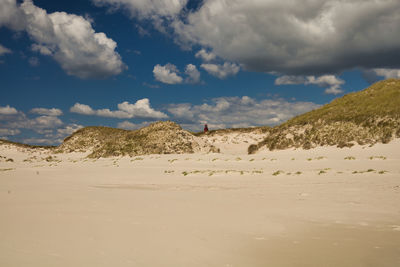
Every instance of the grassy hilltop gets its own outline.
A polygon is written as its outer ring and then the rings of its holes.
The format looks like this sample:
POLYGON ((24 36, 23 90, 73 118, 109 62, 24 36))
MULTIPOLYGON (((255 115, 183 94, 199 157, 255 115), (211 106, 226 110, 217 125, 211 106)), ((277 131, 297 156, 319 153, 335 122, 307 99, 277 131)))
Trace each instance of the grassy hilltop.
POLYGON ((174 122, 168 121, 163 122, 157 122, 141 129, 132 131, 107 127, 84 127, 65 139, 58 149, 59 152, 70 152, 77 151, 84 152, 91 151, 90 157, 97 158, 101 157, 120 156, 128 155, 131 156, 151 154, 171 154, 192 153, 200 151, 211 152, 218 150, 210 144, 205 142, 201 139, 184 130, 174 122))
POLYGON ((340 98, 334 100, 330 103, 320 108, 296 117, 282 124, 271 129, 267 137, 261 142, 256 145, 249 146, 249 153, 254 153, 261 148, 266 147, 271 150, 277 149, 296 148, 300 147, 308 149, 318 146, 331 145, 336 145, 339 147, 351 146, 355 143, 362 144, 388 143, 395 137, 400 137, 400 80, 396 79, 388 79, 374 84, 365 90, 348 94, 340 98))

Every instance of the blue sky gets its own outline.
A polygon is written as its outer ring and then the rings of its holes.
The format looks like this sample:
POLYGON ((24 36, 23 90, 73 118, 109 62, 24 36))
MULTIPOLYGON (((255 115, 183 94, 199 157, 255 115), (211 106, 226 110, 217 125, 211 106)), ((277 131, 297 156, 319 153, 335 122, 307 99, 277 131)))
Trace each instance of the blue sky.
POLYGON ((89 0, 61 1, 39 0, 31 1, 1 0, 0 7, 0 138, 32 144, 57 144, 74 131, 84 126, 101 125, 135 130, 157 120, 174 120, 190 131, 200 131, 206 122, 211 129, 279 124, 294 116, 311 110, 347 93, 363 89, 373 82, 384 78, 400 78, 400 3, 396 0, 377 1, 369 0, 278 1, 174 0, 89 0))

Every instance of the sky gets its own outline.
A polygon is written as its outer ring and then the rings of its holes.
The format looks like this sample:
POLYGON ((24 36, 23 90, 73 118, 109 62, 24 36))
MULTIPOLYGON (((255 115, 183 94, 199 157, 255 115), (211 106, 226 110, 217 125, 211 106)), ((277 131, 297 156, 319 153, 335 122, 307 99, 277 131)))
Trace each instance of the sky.
POLYGON ((131 130, 140 128, 158 120, 173 120, 189 131, 201 131, 206 122, 211 129, 277 125, 295 116, 317 108, 348 93, 364 89, 374 82, 389 78, 400 78, 400 1, 396 0, 217 0, 68 0, 0 0, 0 138, 36 145, 56 145, 79 128, 87 126, 108 126, 131 130))

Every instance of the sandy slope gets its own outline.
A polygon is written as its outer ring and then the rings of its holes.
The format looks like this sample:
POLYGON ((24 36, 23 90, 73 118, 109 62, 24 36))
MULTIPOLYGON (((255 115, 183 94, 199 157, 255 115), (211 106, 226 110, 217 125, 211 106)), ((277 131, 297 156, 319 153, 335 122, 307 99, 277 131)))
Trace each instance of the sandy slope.
POLYGON ((0 149, 0 249, 0 266, 219 266, 400 266, 400 139, 385 146, 342 148, 319 148, 311 150, 263 151, 255 155, 247 155, 239 143, 234 149, 216 140, 217 145, 226 146, 225 154, 156 155, 140 157, 88 160, 81 154, 48 154, 45 150, 35 152, 4 146, 0 149))

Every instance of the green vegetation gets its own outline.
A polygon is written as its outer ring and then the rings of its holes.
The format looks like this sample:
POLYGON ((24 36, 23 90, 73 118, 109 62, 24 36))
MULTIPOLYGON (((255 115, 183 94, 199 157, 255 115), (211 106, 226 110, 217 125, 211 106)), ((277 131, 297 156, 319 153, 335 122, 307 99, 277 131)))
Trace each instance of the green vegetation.
POLYGON ((320 108, 296 117, 281 125, 275 127, 269 130, 269 135, 262 141, 256 145, 251 145, 248 149, 248 154, 253 154, 265 145, 269 150, 292 148, 290 147, 308 149, 318 146, 337 146, 341 148, 350 147, 357 143, 361 145, 369 144, 372 145, 379 142, 384 143, 388 143, 395 137, 400 137, 400 80, 394 79, 379 82, 362 91, 348 94, 340 98, 334 100, 330 103, 320 108))
MULTIPOLYGON (((56 151, 67 152, 79 151, 84 152, 90 150, 93 152, 87 157, 94 158, 120 156, 130 155, 131 156, 153 154, 170 154, 193 153, 200 149, 200 145, 195 141, 195 137, 187 131, 183 130, 180 126, 173 122, 169 121, 157 122, 138 130, 131 131, 106 127, 86 127, 79 130, 64 140, 63 144, 58 147, 56 151)), ((219 152, 213 145, 208 145, 203 148, 210 152, 219 152)))
POLYGON ((353 156, 348 156, 343 159, 347 160, 353 160, 357 159, 353 156))
POLYGON ((372 156, 368 158, 371 160, 378 159, 382 160, 386 160, 387 158, 384 156, 372 156))
POLYGON ((231 128, 225 129, 211 130, 206 133, 202 132, 192 133, 194 135, 199 137, 207 135, 212 136, 225 134, 234 133, 247 133, 256 132, 263 133, 267 133, 271 128, 267 126, 263 126, 261 127, 241 128, 231 128))
POLYGON ((277 176, 285 172, 281 170, 277 170, 279 171, 276 171, 271 175, 276 176, 277 176))

